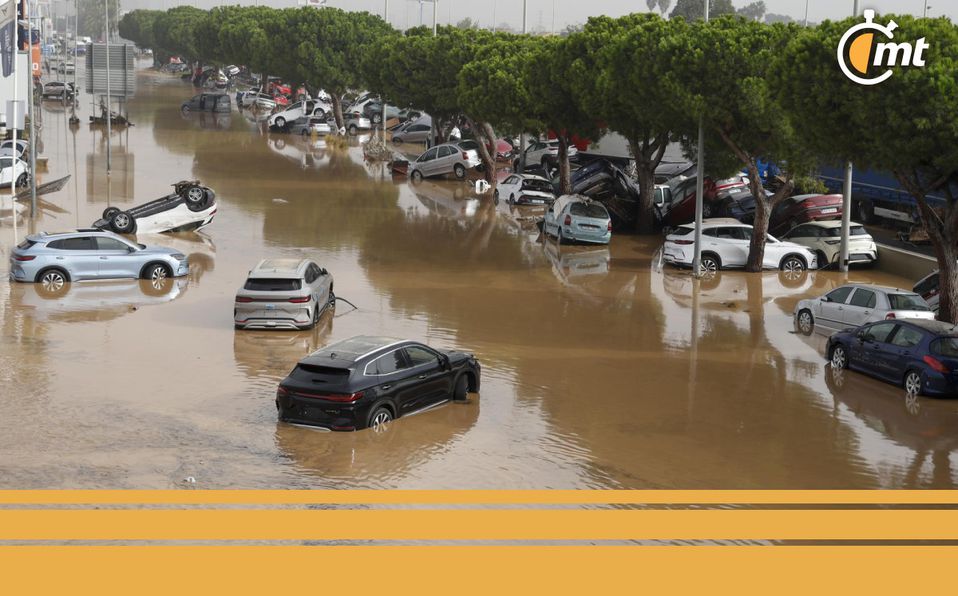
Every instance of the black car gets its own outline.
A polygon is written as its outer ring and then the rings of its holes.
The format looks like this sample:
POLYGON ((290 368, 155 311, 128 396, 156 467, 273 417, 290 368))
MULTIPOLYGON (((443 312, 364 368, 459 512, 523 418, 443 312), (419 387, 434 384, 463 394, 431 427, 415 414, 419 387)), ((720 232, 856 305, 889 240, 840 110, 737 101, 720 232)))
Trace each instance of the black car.
POLYGON ((277 388, 276 404, 280 421, 324 427, 332 430, 349 431, 379 426, 399 417, 429 408, 452 399, 463 402, 469 392, 478 392, 480 384, 480 365, 473 355, 456 351, 440 351, 414 341, 378 337, 358 336, 326 347, 301 360, 277 388))

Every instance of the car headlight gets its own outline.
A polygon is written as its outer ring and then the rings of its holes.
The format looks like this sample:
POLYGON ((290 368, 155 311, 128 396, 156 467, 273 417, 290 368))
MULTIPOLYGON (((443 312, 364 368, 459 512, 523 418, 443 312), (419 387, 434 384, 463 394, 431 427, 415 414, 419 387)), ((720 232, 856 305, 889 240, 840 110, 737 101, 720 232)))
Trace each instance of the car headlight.
POLYGON ((169 256, 178 261, 186 261, 187 259, 186 255, 185 255, 181 253, 174 253, 169 256))

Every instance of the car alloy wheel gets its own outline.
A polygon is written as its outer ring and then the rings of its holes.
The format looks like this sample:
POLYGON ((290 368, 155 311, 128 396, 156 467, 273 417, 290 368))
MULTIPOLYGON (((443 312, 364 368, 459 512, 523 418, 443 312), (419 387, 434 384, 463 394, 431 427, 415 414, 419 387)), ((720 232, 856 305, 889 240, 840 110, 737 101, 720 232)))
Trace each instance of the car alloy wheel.
POLYGON ((121 212, 115 214, 113 218, 113 223, 118 229, 123 230, 127 229, 130 223, 129 216, 126 214, 121 212))
POLYGON ((799 330, 803 335, 811 335, 814 325, 813 317, 810 311, 804 309, 799 312, 797 321, 799 330))
POLYGON ((844 346, 838 345, 832 350, 831 364, 833 369, 844 369, 848 365, 846 352, 844 346))
POLYGON ((465 167, 460 164, 456 164, 454 167, 454 171, 456 178, 460 179, 464 179, 466 176, 466 171, 465 167))
POLYGON ((922 382, 921 375, 915 371, 910 371, 905 375, 904 386, 906 394, 916 396, 921 394, 922 382))
POLYGON ((376 432, 381 432, 386 430, 390 421, 392 420, 392 416, 388 409, 381 407, 374 413, 369 426, 376 432))
POLYGON ((60 271, 52 270, 44 273, 40 280, 41 283, 44 289, 49 292, 56 292, 62 289, 66 282, 65 276, 60 271))
POLYGON ((719 265, 715 258, 709 256, 701 257, 700 266, 700 272, 702 276, 711 277, 717 274, 719 267, 719 265))
POLYGON ((497 205, 499 204, 499 192, 497 188, 494 192, 493 199, 494 204, 497 205))
POLYGON ((158 283, 162 287, 163 282, 167 277, 167 271, 165 267, 159 265, 155 265, 150 273, 149 278, 156 288, 158 283))
POLYGON ((782 265, 782 270, 787 273, 800 273, 804 272, 805 268, 805 264, 797 257, 792 256, 787 258, 782 265))
POLYGON ((195 186, 191 186, 188 190, 186 194, 186 199, 190 202, 196 204, 201 203, 205 198, 205 192, 202 188, 195 186))

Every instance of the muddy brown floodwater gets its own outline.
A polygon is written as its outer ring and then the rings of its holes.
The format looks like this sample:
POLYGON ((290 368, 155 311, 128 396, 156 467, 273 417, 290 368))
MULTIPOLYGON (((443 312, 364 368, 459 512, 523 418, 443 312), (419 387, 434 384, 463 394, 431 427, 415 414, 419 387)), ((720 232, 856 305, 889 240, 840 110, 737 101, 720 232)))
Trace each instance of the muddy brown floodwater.
MULTIPOLYGON (((113 134, 113 175, 105 176, 105 133, 83 126, 71 131, 63 107, 44 103, 43 150, 51 165, 42 180, 73 174, 66 189, 49 197, 32 228, 52 232, 91 224, 108 204, 125 207, 160 196, 178 179, 198 178, 218 191, 219 213, 206 233, 137 239, 176 247, 192 259, 191 276, 157 289, 144 282, 77 283, 62 298, 46 299, 29 284, 10 284, 4 275, 14 233, 9 221, 0 226, 4 278, 0 283, 0 488, 184 488, 184 477, 195 477, 197 488, 803 488, 952 487, 956 476, 951 454, 958 446, 958 403, 947 400, 907 400, 902 390, 852 373, 833 379, 821 355, 825 337, 793 334, 790 314, 798 299, 819 294, 845 281, 837 272, 813 272, 793 282, 774 274, 725 273, 702 285, 696 299, 688 272, 661 267, 654 255, 662 239, 616 236, 608 248, 566 247, 540 241, 528 214, 476 198, 468 186, 446 180, 413 185, 386 177, 381 166, 365 164, 357 142, 347 151, 330 151, 320 142, 265 133, 246 113, 181 115, 178 104, 194 92, 176 78, 142 72, 128 113, 136 126, 113 134), (318 347, 359 333, 405 337, 475 352, 483 365, 482 396, 393 423, 386 432, 328 433, 277 423, 273 401, 275 386, 297 359, 318 347), (232 297, 253 264, 263 256, 312 255, 335 275, 336 293, 359 306, 355 311, 342 304, 311 333, 236 332, 231 325, 232 297)), ((911 281, 855 270, 847 278, 910 287, 911 281)), ((86 95, 80 116, 84 123, 90 110, 86 95)))

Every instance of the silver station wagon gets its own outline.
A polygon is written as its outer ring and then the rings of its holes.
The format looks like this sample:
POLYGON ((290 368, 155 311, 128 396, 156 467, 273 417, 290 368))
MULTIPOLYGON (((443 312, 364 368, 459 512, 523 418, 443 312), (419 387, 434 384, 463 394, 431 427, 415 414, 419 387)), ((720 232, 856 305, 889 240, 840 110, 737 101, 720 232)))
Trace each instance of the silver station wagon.
POLYGON ((319 320, 322 315, 335 301, 332 275, 309 259, 264 259, 250 272, 244 286, 237 291, 234 307, 234 326, 238 329, 282 329, 291 330, 312 328, 319 320))

